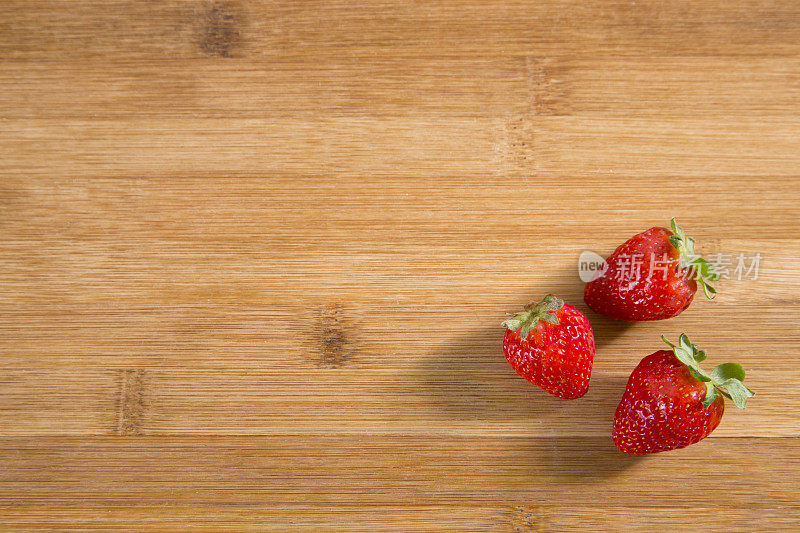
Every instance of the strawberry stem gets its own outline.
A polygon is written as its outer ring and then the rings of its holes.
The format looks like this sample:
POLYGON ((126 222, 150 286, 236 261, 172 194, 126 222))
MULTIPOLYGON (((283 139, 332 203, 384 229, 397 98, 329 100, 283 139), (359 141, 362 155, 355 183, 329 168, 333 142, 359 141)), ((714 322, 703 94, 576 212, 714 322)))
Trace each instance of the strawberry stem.
POLYGON ((526 339, 530 331, 542 320, 552 324, 558 324, 558 319, 555 313, 563 307, 564 301, 552 295, 547 295, 539 303, 531 302, 526 305, 524 311, 517 313, 511 313, 507 314, 510 318, 502 323, 503 326, 513 331, 521 330, 520 335, 522 340, 526 339))
POLYGON ((708 299, 713 299, 716 295, 716 290, 711 286, 710 282, 716 281, 721 277, 715 271, 713 264, 695 253, 695 241, 691 238, 685 235, 684 231, 679 227, 675 219, 673 217, 670 222, 673 235, 669 238, 670 244, 680 252, 681 260, 681 267, 689 273, 693 273, 695 280, 702 288, 705 295, 708 299))
POLYGON ((732 400, 737 407, 743 409, 745 408, 747 399, 756 395, 743 383, 745 376, 745 372, 741 365, 734 363, 723 363, 714 368, 710 373, 706 373, 698 364, 706 358, 706 353, 690 341, 687 335, 681 334, 677 345, 670 342, 662 334, 662 340, 671 347, 677 359, 686 366, 694 377, 704 383, 706 387, 706 394, 703 407, 708 407, 716 398, 719 393, 732 400))

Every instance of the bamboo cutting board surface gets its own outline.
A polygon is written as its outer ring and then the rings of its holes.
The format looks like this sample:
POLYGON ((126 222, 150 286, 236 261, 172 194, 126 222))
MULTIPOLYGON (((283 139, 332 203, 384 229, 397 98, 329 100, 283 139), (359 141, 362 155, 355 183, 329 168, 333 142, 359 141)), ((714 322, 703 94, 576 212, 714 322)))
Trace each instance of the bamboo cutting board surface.
POLYGON ((3 531, 363 531, 792 530, 800 522, 799 313, 800 309, 800 7, 795 0, 631 2, 349 2, 141 1, 89 2, 6 0, 0 8, 0 515, 3 531), (613 412, 635 363, 684 331, 709 352, 708 365, 737 360, 748 369, 747 383, 758 393, 743 413, 729 405, 721 425, 706 441, 682 450, 640 458, 620 455, 609 438, 613 412), (705 254, 760 256, 759 273, 720 282, 717 301, 698 300, 680 317, 663 323, 623 324, 590 313, 583 302, 576 260, 584 249, 606 254, 634 233, 666 222, 674 215, 705 254), (589 393, 578 401, 558 401, 518 377, 502 357, 503 315, 551 291, 586 312, 596 332, 597 354, 589 393))

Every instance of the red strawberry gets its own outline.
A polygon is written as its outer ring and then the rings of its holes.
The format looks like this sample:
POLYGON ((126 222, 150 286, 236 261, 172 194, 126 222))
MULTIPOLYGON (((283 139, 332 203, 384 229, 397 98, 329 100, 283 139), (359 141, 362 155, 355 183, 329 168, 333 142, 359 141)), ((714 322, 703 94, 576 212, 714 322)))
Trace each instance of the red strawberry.
POLYGON ((599 277, 587 283, 584 292, 584 299, 588 306, 597 313, 619 320, 660 320, 677 316, 690 305, 699 284, 708 298, 712 299, 717 292, 708 283, 719 278, 714 272, 713 265, 695 254, 693 239, 686 236, 673 217, 671 221, 672 231, 659 226, 636 235, 617 248, 606 261, 607 267, 599 277))
POLYGON ((626 454, 642 455, 681 448, 700 441, 710 434, 719 424, 724 412, 724 396, 732 399, 737 407, 744 408, 748 398, 755 394, 743 384, 745 372, 740 365, 732 363, 721 364, 705 375, 698 363, 706 358, 705 353, 689 341, 687 335, 681 334, 678 347, 664 339, 673 349, 658 351, 642 359, 630 376, 622 399, 615 412, 612 437, 617 447, 626 454))
POLYGON ((588 319, 578 310, 549 294, 539 304, 529 303, 523 312, 514 314, 502 324, 507 328, 504 336, 503 347, 506 358, 519 375, 556 397, 567 399, 579 398, 587 393, 595 352, 593 332, 588 319))

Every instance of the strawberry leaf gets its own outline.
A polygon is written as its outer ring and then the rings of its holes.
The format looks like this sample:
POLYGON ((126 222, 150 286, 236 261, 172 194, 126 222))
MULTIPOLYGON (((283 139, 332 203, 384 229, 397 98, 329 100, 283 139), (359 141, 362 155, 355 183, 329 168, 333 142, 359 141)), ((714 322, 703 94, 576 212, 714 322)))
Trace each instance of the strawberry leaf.
POLYGON ((508 329, 514 331, 519 330, 522 341, 527 338, 530 331, 536 327, 541 320, 551 324, 557 325, 559 322, 555 312, 559 310, 564 306, 564 302, 552 295, 547 295, 538 303, 532 302, 528 304, 522 312, 507 315, 512 317, 503 322, 502 325, 508 329))
POLYGON ((741 365, 734 363, 723 363, 713 369, 710 374, 711 379, 721 384, 729 379, 734 378, 740 381, 745 380, 745 372, 741 365))
POLYGON ((720 275, 715 272, 714 265, 705 259, 697 255, 695 251, 695 241, 691 238, 686 236, 684 232, 677 224, 675 218, 672 218, 670 222, 673 234, 669 239, 670 244, 679 251, 681 258, 681 266, 686 276, 693 275, 694 280, 702 287, 705 296, 709 299, 713 299, 717 292, 711 287, 709 283, 720 279, 720 275))
POLYGON ((693 351, 692 346, 693 346, 691 342, 689 340, 687 335, 682 333, 679 337, 679 341, 680 347, 687 351, 690 355, 693 351))
POLYGON ((716 291, 713 287, 708 284, 703 280, 700 280, 699 282, 704 292, 704 295, 709 299, 714 299, 716 295, 716 291))
POLYGON ((541 320, 543 320, 552 324, 556 325, 559 323, 558 319, 554 313, 550 312, 546 312, 541 316, 541 320))
POLYGON ((747 399, 754 396, 754 393, 741 381, 735 378, 730 378, 723 383, 722 385, 730 395, 735 405, 739 408, 743 409, 745 408, 747 399))
POLYGON ((675 218, 673 217, 670 221, 670 225, 673 232, 681 241, 684 241, 686 237, 684 231, 678 225, 675 218))
POLYGON ((546 295, 543 299, 537 306, 539 312, 550 311, 556 311, 562 308, 564 304, 564 302, 552 295, 546 295))
POLYGON ((717 389, 711 381, 707 381, 709 382, 705 382, 706 388, 706 393, 705 398, 703 403, 703 407, 706 408, 710 406, 716 398, 718 394, 717 393, 717 389))
POLYGON ((674 347, 673 351, 678 360, 684 364, 692 368, 696 366, 696 362, 692 356, 690 352, 681 347, 674 347))
POLYGON ((662 339, 671 347, 676 358, 682 363, 687 366, 690 373, 698 380, 705 383, 706 389, 706 396, 703 404, 704 408, 709 406, 716 398, 720 394, 732 400, 737 407, 745 408, 747 399, 755 395, 743 382, 746 373, 740 364, 732 363, 724 363, 717 366, 707 375, 698 364, 706 358, 706 352, 700 349, 697 345, 692 343, 685 334, 680 334, 678 345, 673 344, 662 335, 662 339))
POLYGON ((700 381, 707 383, 711 382, 713 384, 711 378, 704 374, 702 370, 697 367, 689 367, 689 371, 694 377, 700 381))

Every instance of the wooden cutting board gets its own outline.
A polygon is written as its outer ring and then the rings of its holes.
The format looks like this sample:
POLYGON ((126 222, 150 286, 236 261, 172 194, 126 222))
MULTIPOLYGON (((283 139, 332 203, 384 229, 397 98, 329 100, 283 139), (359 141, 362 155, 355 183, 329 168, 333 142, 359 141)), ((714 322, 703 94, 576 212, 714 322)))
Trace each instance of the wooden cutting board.
POLYGON ((800 346, 800 6, 795 0, 627 2, 420 2, 70 1, 6 0, 0 5, 0 517, 3 531, 413 531, 530 531, 597 530, 784 531, 799 527, 800 346), (635 363, 683 331, 710 353, 708 363, 741 362, 757 395, 743 413, 732 406, 711 438, 682 450, 637 459, 617 453, 609 437, 613 412, 635 363), (699 299, 676 320, 623 325, 587 311, 576 266, 582 250, 606 254, 628 237, 675 216, 702 252, 734 260, 714 302, 699 299), (559 402, 518 377, 502 357, 500 323, 505 314, 551 291, 588 313, 598 346, 590 392, 581 400, 559 402), (734 274, 739 256, 759 270, 734 274))

